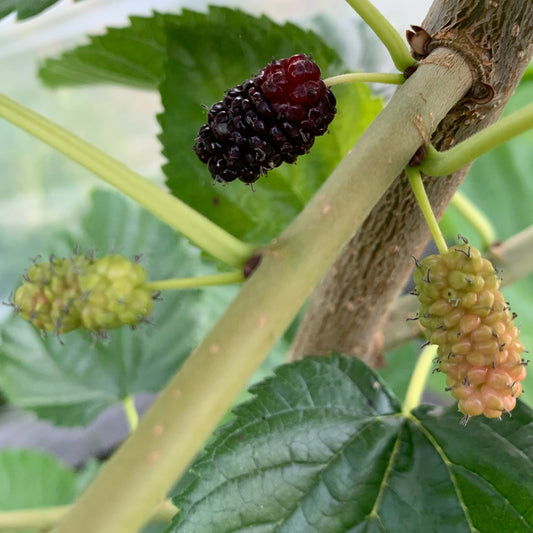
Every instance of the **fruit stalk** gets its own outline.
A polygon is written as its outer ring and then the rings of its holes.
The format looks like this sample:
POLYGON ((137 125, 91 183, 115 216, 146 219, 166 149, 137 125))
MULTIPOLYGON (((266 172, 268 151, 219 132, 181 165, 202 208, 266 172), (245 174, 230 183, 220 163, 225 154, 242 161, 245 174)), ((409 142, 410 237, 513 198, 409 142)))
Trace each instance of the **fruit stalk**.
POLYGON ((300 214, 269 248, 264 251, 261 263, 216 325, 163 390, 141 421, 137 430, 118 450, 82 495, 78 503, 57 528, 55 533, 130 533, 138 530, 148 517, 150 510, 183 472, 279 337, 285 330, 331 263, 420 145, 420 126, 430 132, 471 85, 471 72, 464 60, 454 52, 438 50, 431 63, 420 67, 399 90, 300 214))
POLYGON ((173 290, 202 287, 214 285, 219 285, 239 283, 245 280, 242 271, 236 271, 232 272, 225 272, 211 275, 191 277, 189 278, 180 278, 161 280, 148 281, 144 286, 148 289, 152 291, 173 290))
POLYGON ((405 78, 403 74, 387 73, 378 73, 357 72, 342 74, 323 79, 325 84, 329 87, 345 83, 354 83, 359 82, 376 83, 393 84, 400 85, 405 82, 405 78))
POLYGON ((441 253, 445 253, 448 249, 444 238, 441 231, 425 190, 421 177, 421 174, 418 168, 407 166, 406 171, 419 206, 427 223, 437 247, 441 253))

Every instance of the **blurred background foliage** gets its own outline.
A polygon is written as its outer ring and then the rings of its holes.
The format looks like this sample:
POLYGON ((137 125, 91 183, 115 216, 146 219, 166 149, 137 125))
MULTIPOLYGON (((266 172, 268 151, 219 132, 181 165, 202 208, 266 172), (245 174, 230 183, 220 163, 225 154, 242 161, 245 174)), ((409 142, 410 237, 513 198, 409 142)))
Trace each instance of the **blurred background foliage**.
MULTIPOLYGON (((86 34, 96 35, 105 32, 105 27, 128 25, 128 15, 150 16, 152 10, 177 13, 182 6, 201 11, 207 3, 202 1, 136 0, 88 0, 79 3, 59 2, 37 18, 15 23, 14 14, 0 21, 0 66, 3 93, 50 118, 161 185, 165 180, 161 167, 165 164, 160 139, 161 127, 156 118, 163 110, 159 92, 109 84, 51 89, 43 87, 36 73, 46 57, 58 57, 65 50, 87 43, 86 34)), ((96 210, 94 189, 107 189, 99 180, 42 143, 0 120, 0 243, 3 259, 0 263, 0 299, 7 301, 32 257, 57 251, 58 243, 66 249, 64 233, 90 247, 88 236, 106 233, 97 227, 92 235, 87 229, 87 212, 96 210)), ((461 189, 492 221, 500 241, 533 224, 533 181, 530 174, 533 167, 533 130, 480 158, 473 166, 461 189)), ((319 33, 328 44, 337 50, 347 67, 359 70, 392 72, 392 64, 375 37, 342 1, 313 0, 273 1, 248 0, 210 3, 240 7, 252 14, 264 13, 279 23, 290 21, 319 33)), ((120 397, 119 393, 112 401, 99 404, 103 412, 85 429, 58 429, 8 405, 0 413, 0 447, 23 446, 50 450, 68 463, 80 467, 92 457, 105 455, 127 433, 120 410, 109 406, 120 397), (72 446, 80 448, 78 455, 65 452, 64 440, 72 439, 72 446)), ((388 366, 380 372, 399 397, 403 396, 422 341, 417 340, 387 355, 388 366)), ((529 276, 504 290, 519 318, 525 347, 533 347, 533 277, 529 276)), ((382 0, 374 2, 401 32, 410 24, 419 24, 431 2, 411 0, 392 2, 382 0)), ((203 290, 197 299, 207 308, 201 326, 183 346, 191 347, 235 295, 235 287, 203 290)), ((443 220, 443 229, 452 243, 460 232, 478 246, 482 243, 475 231, 454 208, 450 207, 443 220)), ((114 246, 113 236, 136 234, 141 223, 137 212, 130 220, 130 227, 118 229, 115 221, 108 221, 107 240, 96 243, 103 248, 114 246)), ((505 111, 517 110, 531 100, 533 77, 530 70, 505 111)), ((282 362, 293 332, 294 326, 280 342, 256 378, 261 378, 282 362)), ((207 271, 206 262, 184 244, 191 275, 207 271)), ((451 401, 442 393, 444 384, 438 375, 428 380, 431 399, 446 403, 451 401)), ((151 387, 130 387, 118 378, 116 382, 128 393, 155 392, 161 384, 156 378, 151 387)), ((158 259, 166 261, 160 250, 128 249, 131 253, 148 252, 150 265, 159 273, 158 259)), ((371 86, 375 96, 362 96, 367 106, 377 98, 388 99, 393 89, 371 86)), ((170 242, 166 228, 153 228, 152 242, 170 242)), ((32 356, 38 352, 34 332, 28 331, 21 344, 27 343, 32 356)), ((529 377, 524 386, 526 402, 533 404, 533 378, 529 377)), ((11 307, 0 306, 0 323, 11 321, 11 307)), ((142 408, 150 401, 151 395, 137 395, 138 406, 142 408)), ((118 210, 135 208, 117 200, 118 210)), ((138 243, 132 243, 147 247, 150 240, 138 243)), ((34 408, 42 417, 46 410, 34 408)))

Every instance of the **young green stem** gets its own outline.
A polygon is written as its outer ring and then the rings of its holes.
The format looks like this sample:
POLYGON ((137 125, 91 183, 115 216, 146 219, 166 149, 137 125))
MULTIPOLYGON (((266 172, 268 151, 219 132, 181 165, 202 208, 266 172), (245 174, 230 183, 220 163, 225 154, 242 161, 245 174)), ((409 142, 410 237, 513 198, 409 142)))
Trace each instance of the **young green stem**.
POLYGON ((416 61, 411 55, 407 46, 401 36, 390 23, 372 3, 368 0, 346 0, 347 2, 371 28, 388 50, 391 57, 396 67, 399 71, 404 72, 409 66, 413 65, 416 61))
POLYGON ((184 235, 203 250, 220 260, 236 268, 241 268, 256 248, 237 239, 186 204, 100 150, 58 125, 5 96, 0 94, 0 116, 8 121, 38 138, 95 174, 134 200, 161 220, 184 235))
POLYGON ((424 390, 429 372, 438 347, 435 345, 429 345, 423 349, 419 357, 409 383, 403 405, 402 412, 404 416, 408 416, 411 411, 420 404, 421 397, 424 390))
POLYGON ((420 170, 416 167, 407 166, 406 171, 412 188, 417 201, 439 251, 442 254, 447 252, 448 250, 447 246, 428 198, 421 178, 420 170))
POLYGON ((127 419, 130 432, 131 433, 136 430, 139 422, 139 416, 135 406, 134 399, 133 395, 127 395, 121 402, 127 419))
POLYGON ((179 278, 163 280, 150 281, 145 284, 145 288, 155 291, 174 289, 179 289, 194 288, 213 285, 218 285, 239 283, 245 280, 242 271, 235 271, 233 272, 227 272, 210 275, 186 278, 179 278))
MULTIPOLYGON (((48 531, 57 524, 62 517, 72 508, 72 505, 62 505, 49 507, 6 511, 0 511, 0 531, 26 531, 31 530, 48 531)), ((150 518, 150 522, 157 523, 168 524, 178 511, 178 510, 168 498, 155 507, 150 518)))
POLYGON ((405 78, 403 74, 389 73, 377 73, 356 72, 352 73, 348 73, 330 77, 323 80, 326 86, 333 86, 345 83, 363 82, 374 83, 396 84, 400 85, 405 82, 405 78))
POLYGON ((439 152, 431 145, 426 146, 426 158, 419 167, 424 174, 434 176, 442 176, 452 173, 473 161, 479 156, 508 141, 514 137, 528 130, 533 128, 533 103, 501 119, 452 148, 443 152, 439 152))
POLYGON ((458 191, 457 191, 452 198, 450 204, 459 211, 460 214, 476 229, 482 240, 483 246, 485 249, 490 248, 496 239, 496 235, 495 228, 485 214, 481 211, 464 195, 458 191))

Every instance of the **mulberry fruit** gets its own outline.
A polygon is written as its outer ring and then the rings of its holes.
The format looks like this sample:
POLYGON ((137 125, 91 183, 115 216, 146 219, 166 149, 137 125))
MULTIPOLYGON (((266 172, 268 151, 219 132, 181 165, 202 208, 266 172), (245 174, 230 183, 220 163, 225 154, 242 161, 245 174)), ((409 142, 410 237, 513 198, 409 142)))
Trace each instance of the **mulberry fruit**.
POLYGON ((25 274, 23 283, 16 291, 13 298, 13 305, 21 317, 27 320, 39 329, 59 334, 66 333, 80 327, 99 333, 124 325, 134 325, 145 318, 152 311, 153 303, 151 291, 145 287, 146 272, 143 267, 119 255, 106 256, 100 259, 95 259, 90 255, 80 255, 76 253, 67 258, 57 258, 51 257, 49 262, 34 264, 25 274))
POLYGON ((336 112, 336 101, 332 92, 320 78, 320 69, 310 57, 300 54, 287 59, 275 60, 259 71, 257 75, 227 92, 224 99, 214 104, 209 110, 207 123, 201 127, 194 145, 194 150, 201 161, 206 164, 215 182, 231 182, 238 178, 245 183, 250 184, 269 171, 285 162, 294 163, 299 156, 309 152, 316 137, 325 133, 336 112))
POLYGON ((90 257, 76 254, 69 258, 58 258, 50 257, 50 262, 37 263, 32 266, 24 276, 24 283, 16 290, 13 300, 13 304, 22 318, 29 321, 37 328, 47 331, 52 331, 58 334, 68 332, 80 326, 80 306, 82 305, 78 280, 79 273, 88 267, 93 261, 90 257))
POLYGON ((82 273, 79 278, 79 285, 83 295, 83 304, 81 308, 81 325, 87 329, 94 331, 103 331, 125 325, 135 325, 152 311, 153 303, 151 291, 145 288, 146 272, 142 266, 119 255, 110 255, 99 259, 82 273))
POLYGON ((515 316, 511 313, 503 295, 499 290, 500 280, 491 263, 481 255, 477 249, 465 243, 453 247, 445 254, 428 256, 418 263, 414 276, 416 290, 420 303, 419 318, 430 343, 438 345, 436 369, 446 374, 447 389, 458 401, 458 409, 465 415, 464 424, 470 416, 482 415, 489 418, 496 418, 513 409, 522 390, 521 382, 526 376, 526 363, 521 357, 524 347, 518 338, 520 330, 512 324, 515 316))

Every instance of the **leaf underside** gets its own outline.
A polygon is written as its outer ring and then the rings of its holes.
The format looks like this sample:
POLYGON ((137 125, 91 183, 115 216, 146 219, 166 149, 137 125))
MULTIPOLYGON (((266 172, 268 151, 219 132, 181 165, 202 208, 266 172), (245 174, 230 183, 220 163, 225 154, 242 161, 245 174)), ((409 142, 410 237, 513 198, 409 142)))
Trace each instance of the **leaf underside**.
POLYGON ((522 404, 503 421, 474 418, 465 428, 459 424, 460 415, 455 408, 446 410, 423 405, 408 416, 402 415, 399 403, 381 380, 359 360, 340 356, 312 358, 278 368, 275 376, 254 387, 254 398, 236 409, 234 419, 220 431, 180 484, 174 500, 180 510, 168 532, 291 532, 343 533, 348 532, 472 532, 533 531, 533 486, 523 481, 533 479, 532 411, 522 404))

